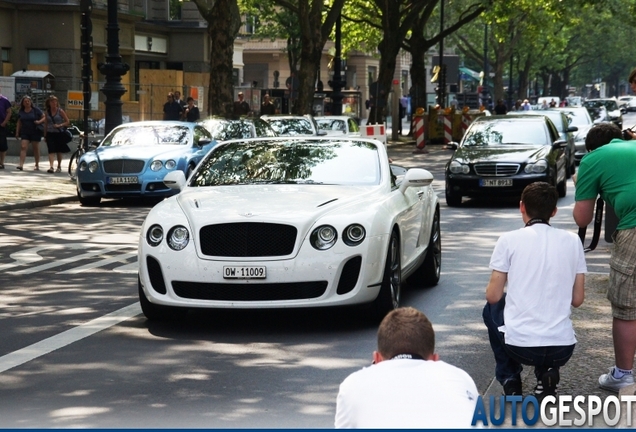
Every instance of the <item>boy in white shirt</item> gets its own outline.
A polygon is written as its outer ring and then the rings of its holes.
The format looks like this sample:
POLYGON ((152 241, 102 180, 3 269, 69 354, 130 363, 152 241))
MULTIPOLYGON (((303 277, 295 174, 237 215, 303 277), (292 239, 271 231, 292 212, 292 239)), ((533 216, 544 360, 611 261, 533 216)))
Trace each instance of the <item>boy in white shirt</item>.
POLYGON ((559 370, 571 357, 576 343, 576 339, 570 318, 571 306, 578 307, 583 303, 585 275, 587 271, 582 244, 577 235, 571 232, 551 227, 548 220, 558 212, 556 206, 558 194, 554 187, 544 182, 536 182, 527 186, 522 193, 520 209, 525 227, 502 235, 497 242, 490 263, 492 274, 486 290, 487 303, 483 311, 483 318, 487 328, 496 363, 496 379, 503 385, 505 395, 522 395, 521 373, 523 364, 535 366, 536 385, 534 394, 540 399, 547 395, 556 395, 556 387, 560 379, 559 370))

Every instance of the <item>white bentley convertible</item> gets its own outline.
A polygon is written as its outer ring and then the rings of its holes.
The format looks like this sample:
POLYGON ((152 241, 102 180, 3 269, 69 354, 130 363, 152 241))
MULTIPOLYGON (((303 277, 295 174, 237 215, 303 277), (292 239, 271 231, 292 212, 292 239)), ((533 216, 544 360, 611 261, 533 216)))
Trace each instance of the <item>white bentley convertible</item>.
POLYGON ((142 227, 139 242, 139 294, 142 310, 148 319, 161 319, 188 308, 280 308, 367 304, 378 319, 399 305, 403 279, 411 286, 431 286, 439 283, 441 263, 440 211, 437 197, 431 186, 433 175, 424 169, 406 169, 390 165, 384 145, 376 140, 353 139, 280 137, 229 141, 214 147, 186 180, 183 171, 170 172, 164 179, 167 186, 180 190, 178 194, 161 202, 150 211, 142 227))

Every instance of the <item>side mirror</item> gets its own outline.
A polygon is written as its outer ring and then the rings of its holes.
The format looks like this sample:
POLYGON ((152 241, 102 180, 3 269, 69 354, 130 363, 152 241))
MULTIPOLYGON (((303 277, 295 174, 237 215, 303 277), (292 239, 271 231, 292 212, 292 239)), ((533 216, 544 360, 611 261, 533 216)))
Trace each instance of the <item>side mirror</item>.
POLYGON ((164 177, 163 181, 165 185, 172 189, 181 191, 186 185, 186 180, 184 172, 180 170, 176 170, 169 173, 164 177))
POLYGON ((567 141, 562 139, 558 139, 553 143, 552 148, 555 149, 565 148, 567 145, 567 141))
POLYGON ((567 130, 567 132, 576 132, 578 131, 578 127, 574 126, 570 126, 567 130))
POLYGON ((418 168, 412 168, 407 171, 402 182, 399 187, 399 189, 403 194, 408 187, 423 187, 428 186, 432 183, 434 178, 432 174, 428 171, 424 169, 418 168))
POLYGON ((209 138, 201 138, 203 139, 199 139, 198 143, 197 141, 197 146, 200 147, 202 147, 211 143, 213 141, 209 138))
POLYGON ((318 136, 324 136, 328 135, 328 132, 327 132, 323 130, 318 130, 317 133, 318 136))
POLYGON ((454 150, 458 150, 457 149, 459 146, 460 145, 456 142, 450 142, 447 144, 447 148, 454 150))

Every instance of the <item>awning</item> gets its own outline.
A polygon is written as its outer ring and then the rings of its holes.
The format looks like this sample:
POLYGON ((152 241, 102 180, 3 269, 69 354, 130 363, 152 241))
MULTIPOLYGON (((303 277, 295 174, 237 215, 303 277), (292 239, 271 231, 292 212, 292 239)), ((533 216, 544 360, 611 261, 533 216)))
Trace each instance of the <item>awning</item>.
POLYGON ((459 70, 461 74, 461 79, 464 80, 468 80, 472 79, 478 81, 480 81, 480 73, 465 67, 459 67, 459 70))

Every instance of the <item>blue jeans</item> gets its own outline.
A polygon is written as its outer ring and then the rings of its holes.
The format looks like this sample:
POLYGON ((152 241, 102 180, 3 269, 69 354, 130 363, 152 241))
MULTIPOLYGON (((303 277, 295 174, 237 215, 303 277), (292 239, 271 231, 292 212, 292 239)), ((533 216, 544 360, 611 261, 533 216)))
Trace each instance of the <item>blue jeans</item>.
POLYGON ((499 302, 494 304, 486 303, 482 316, 488 330, 490 343, 495 357, 496 365, 495 373, 497 381, 503 385, 507 380, 517 380, 521 381, 520 374, 523 369, 522 365, 530 365, 535 366, 535 377, 539 380, 544 372, 551 368, 557 369, 566 364, 572 355, 575 345, 561 346, 521 347, 505 344, 505 335, 497 329, 504 324, 505 292, 499 302))

